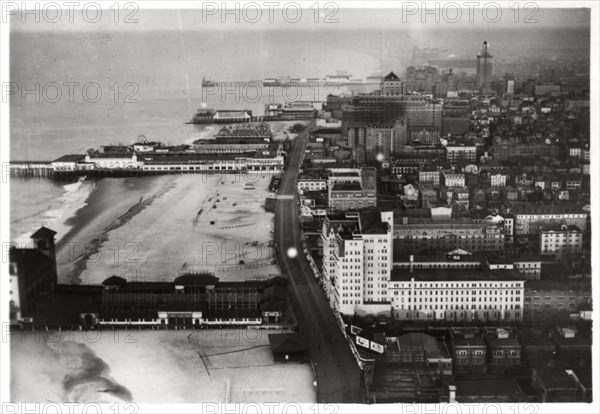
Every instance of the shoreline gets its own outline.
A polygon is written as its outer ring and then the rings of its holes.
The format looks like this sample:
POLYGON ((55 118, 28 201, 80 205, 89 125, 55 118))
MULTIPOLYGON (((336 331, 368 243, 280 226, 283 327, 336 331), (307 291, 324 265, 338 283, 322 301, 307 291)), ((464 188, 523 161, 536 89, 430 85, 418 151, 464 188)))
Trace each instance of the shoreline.
POLYGON ((57 246, 59 269, 59 278, 62 283, 73 284, 81 284, 80 275, 84 272, 91 257, 102 253, 103 244, 109 239, 108 233, 124 225, 154 201, 155 198, 163 194, 173 186, 172 180, 164 180, 164 177, 146 177, 142 180, 132 179, 117 179, 116 187, 113 179, 107 178, 94 179, 94 191, 90 192, 84 205, 75 212, 67 221, 70 226, 69 231, 58 241, 57 246), (128 182, 135 182, 136 191, 140 193, 133 203, 125 200, 119 205, 114 205, 110 203, 112 196, 117 197, 124 191, 122 187, 127 187, 128 182), (96 213, 100 210, 106 217, 102 217, 96 213), (106 204, 111 204, 108 210, 104 208, 106 204), (147 191, 152 195, 145 198, 147 191), (154 186, 156 195, 151 191, 154 186), (66 257, 61 254, 66 252, 66 257), (71 267, 67 271, 66 267, 71 267))
POLYGON ((22 245, 29 245, 30 235, 42 226, 51 228, 57 232, 57 244, 60 243, 67 234, 72 231, 74 224, 70 221, 75 214, 86 206, 89 199, 95 188, 95 181, 84 176, 77 179, 63 179, 52 182, 56 189, 60 188, 62 192, 52 205, 40 205, 38 211, 23 217, 19 218, 16 222, 12 222, 11 225, 31 220, 31 222, 27 229, 21 234, 15 238, 15 243, 22 245))

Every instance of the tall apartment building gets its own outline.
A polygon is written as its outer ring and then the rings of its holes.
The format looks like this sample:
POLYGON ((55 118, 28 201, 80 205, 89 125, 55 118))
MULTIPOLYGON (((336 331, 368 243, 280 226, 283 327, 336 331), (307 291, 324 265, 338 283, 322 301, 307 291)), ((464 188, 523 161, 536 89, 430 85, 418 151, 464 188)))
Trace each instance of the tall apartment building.
POLYGON ((377 313, 382 310, 389 312, 388 285, 392 267, 392 244, 393 212, 364 212, 362 213, 347 213, 342 216, 329 216, 324 220, 322 229, 323 261, 323 282, 332 307, 336 311, 349 316, 356 312, 377 313))
POLYGON ((563 224, 577 226, 581 231, 585 233, 587 226, 589 213, 583 210, 580 206, 572 205, 523 205, 514 209, 513 213, 515 217, 515 235, 535 235, 539 234, 543 226, 556 224, 561 225, 563 224))
POLYGON ((396 320, 432 320, 473 322, 471 321, 521 321, 523 317, 524 293, 524 279, 516 270, 490 270, 484 267, 479 268, 443 269, 434 268, 428 269, 393 269, 389 286, 392 315, 396 320))
POLYGON ((330 210, 337 211, 360 210, 368 208, 373 208, 377 206, 377 176, 375 168, 349 169, 331 168, 327 183, 328 195, 328 206, 330 210))
POLYGON ((555 254, 560 257, 569 253, 578 253, 583 251, 583 236, 582 231, 576 226, 563 224, 561 225, 547 225, 543 226, 540 232, 540 254, 555 254))
POLYGON ((489 251, 500 251, 504 249, 504 226, 491 223, 480 223, 470 219, 440 220, 423 219, 404 217, 402 221, 394 224, 394 235, 395 243, 402 249, 415 252, 420 252, 430 250, 452 250, 457 248, 466 250, 471 253, 489 251))

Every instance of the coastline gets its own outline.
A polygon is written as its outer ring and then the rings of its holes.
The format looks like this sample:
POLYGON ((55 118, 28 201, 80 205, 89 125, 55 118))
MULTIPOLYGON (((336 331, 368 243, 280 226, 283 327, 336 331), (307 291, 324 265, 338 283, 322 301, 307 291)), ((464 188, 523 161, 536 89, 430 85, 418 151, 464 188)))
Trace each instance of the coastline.
POLYGON ((96 179, 94 191, 90 192, 84 205, 73 214, 67 221, 70 226, 69 231, 62 237, 57 245, 57 262, 59 269, 59 278, 61 283, 74 284, 82 283, 79 277, 86 268, 88 261, 104 254, 109 254, 110 251, 103 252, 102 247, 107 240, 109 232, 125 224, 171 187, 173 181, 172 177, 162 176, 158 177, 148 177, 117 179, 96 179))
MULTIPOLYGON (((56 240, 59 241, 72 230, 73 224, 70 219, 80 210, 84 208, 95 187, 95 181, 83 177, 77 180, 55 181, 45 180, 41 181, 25 180, 20 185, 11 180, 11 186, 16 186, 18 191, 25 194, 16 194, 11 190, 11 207, 24 210, 32 208, 36 210, 17 219, 11 218, 11 233, 16 244, 27 247, 30 243, 30 237, 32 233, 42 226, 50 227, 57 232, 56 240), (40 193, 44 196, 40 201, 39 197, 40 193)), ((22 211, 15 211, 11 209, 11 217, 14 212, 18 214, 22 211)))

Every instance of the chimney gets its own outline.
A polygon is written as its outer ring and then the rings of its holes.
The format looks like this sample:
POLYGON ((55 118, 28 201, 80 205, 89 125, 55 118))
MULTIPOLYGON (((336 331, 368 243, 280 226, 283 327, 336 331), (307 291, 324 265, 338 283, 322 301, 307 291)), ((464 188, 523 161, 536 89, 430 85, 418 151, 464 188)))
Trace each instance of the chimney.
POLYGON ((411 254, 409 258, 410 266, 409 264, 410 273, 413 273, 414 261, 414 255, 411 254))
POLYGON ((448 402, 451 403, 455 403, 456 401, 456 386, 454 385, 449 385, 448 387, 449 393, 448 402))

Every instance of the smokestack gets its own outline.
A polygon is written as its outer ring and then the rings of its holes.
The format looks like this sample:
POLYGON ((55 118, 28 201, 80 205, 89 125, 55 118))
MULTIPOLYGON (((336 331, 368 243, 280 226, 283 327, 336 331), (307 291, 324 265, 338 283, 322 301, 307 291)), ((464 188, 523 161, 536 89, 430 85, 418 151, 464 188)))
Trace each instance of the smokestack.
POLYGON ((409 263, 410 274, 411 273, 413 273, 414 263, 414 255, 411 254, 409 258, 410 265, 409 263))

